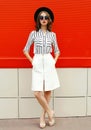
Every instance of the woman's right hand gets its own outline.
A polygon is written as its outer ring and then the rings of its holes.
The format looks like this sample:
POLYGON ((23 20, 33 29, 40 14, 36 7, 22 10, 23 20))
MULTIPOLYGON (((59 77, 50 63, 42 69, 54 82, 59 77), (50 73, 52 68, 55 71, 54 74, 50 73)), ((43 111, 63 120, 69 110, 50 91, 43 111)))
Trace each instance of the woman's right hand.
POLYGON ((33 59, 32 57, 31 63, 33 66, 33 59))
POLYGON ((26 57, 31 63, 32 64, 33 63, 33 59, 26 50, 25 52, 24 50, 24 54, 26 57))

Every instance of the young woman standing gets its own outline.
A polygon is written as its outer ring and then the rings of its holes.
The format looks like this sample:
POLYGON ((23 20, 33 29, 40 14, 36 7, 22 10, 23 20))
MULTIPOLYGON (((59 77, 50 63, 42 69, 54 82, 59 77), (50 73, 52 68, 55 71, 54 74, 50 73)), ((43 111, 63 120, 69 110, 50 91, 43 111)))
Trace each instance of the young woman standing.
POLYGON ((23 51, 25 55, 32 65, 33 66, 32 71, 32 89, 34 92, 34 94, 38 101, 41 106, 42 106, 43 110, 43 111, 40 117, 40 127, 43 128, 46 126, 45 117, 46 112, 49 120, 48 121, 49 125, 52 126, 56 123, 55 122, 53 115, 54 115, 54 111, 50 108, 49 104, 51 96, 51 91, 59 87, 60 87, 58 77, 55 66, 56 63, 60 54, 60 50, 59 50, 55 33, 51 31, 53 20, 54 22, 54 15, 52 11, 49 8, 45 7, 40 7, 35 11, 34 18, 36 25, 36 30, 33 30, 30 34, 26 44, 23 51), (34 44, 34 54, 33 58, 29 55, 30 47, 32 44, 33 42, 34 44), (55 57, 53 58, 52 54, 51 56, 52 49, 52 45, 54 48, 55 57))

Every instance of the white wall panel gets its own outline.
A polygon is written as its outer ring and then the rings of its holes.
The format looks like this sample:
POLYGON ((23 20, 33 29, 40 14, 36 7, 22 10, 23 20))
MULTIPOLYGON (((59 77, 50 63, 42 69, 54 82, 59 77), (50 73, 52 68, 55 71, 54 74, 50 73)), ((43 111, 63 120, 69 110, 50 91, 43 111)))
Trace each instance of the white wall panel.
MULTIPOLYGON (((25 98, 27 99, 21 98, 19 101, 19 117, 22 118, 31 118, 40 117, 42 110, 40 105, 36 99, 34 98, 25 98)), ((52 101, 51 99, 50 105, 52 108, 52 101)))
POLYGON ((91 117, 91 97, 88 97, 87 100, 87 115, 90 115, 91 117))
POLYGON ((11 99, 5 98, 4 99, 0 99, 0 119, 14 118, 18 118, 18 100, 13 98, 14 99, 9 98, 11 99))
POLYGON ((67 69, 57 69, 58 74, 60 82, 60 86, 62 86, 54 91, 55 96, 86 96, 87 84, 87 69, 80 68, 82 69, 76 68, 71 68, 67 69))
POLYGON ((54 101, 54 109, 57 117, 61 117, 76 116, 85 116, 86 114, 86 99, 84 98, 55 98, 54 101))
POLYGON ((91 96, 91 68, 89 68, 88 71, 88 96, 91 96))
POLYGON ((0 97, 17 97, 18 95, 18 80, 17 73, 17 69, 0 69, 0 97))
POLYGON ((22 97, 34 97, 32 90, 31 92, 31 88, 32 74, 32 70, 30 69, 19 69, 19 96, 22 97))

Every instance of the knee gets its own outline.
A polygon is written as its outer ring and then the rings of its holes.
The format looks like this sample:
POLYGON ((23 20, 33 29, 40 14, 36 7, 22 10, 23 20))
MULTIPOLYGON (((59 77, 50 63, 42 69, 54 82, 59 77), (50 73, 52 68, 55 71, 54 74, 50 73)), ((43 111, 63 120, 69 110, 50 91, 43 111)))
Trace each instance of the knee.
POLYGON ((44 92, 46 95, 50 95, 51 93, 51 91, 46 91, 44 92))
POLYGON ((40 92, 36 91, 35 90, 34 95, 37 99, 40 95, 40 92))
POLYGON ((49 94, 52 92, 50 91, 45 91, 49 94))

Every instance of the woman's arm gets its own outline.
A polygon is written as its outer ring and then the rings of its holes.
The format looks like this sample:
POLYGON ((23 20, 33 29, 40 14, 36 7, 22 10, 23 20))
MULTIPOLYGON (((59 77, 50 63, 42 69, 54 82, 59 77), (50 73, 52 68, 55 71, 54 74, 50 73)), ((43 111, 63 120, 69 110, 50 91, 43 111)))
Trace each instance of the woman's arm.
POLYGON ((29 55, 30 47, 32 45, 34 38, 34 31, 32 31, 29 35, 27 42, 23 50, 23 52, 27 59, 32 63, 33 58, 29 55))
POLYGON ((32 63, 33 59, 26 50, 25 52, 24 50, 24 54, 28 60, 32 63))
POLYGON ((54 61, 55 59, 55 63, 56 63, 60 54, 61 53, 56 53, 55 56, 54 61))
POLYGON ((56 63, 60 54, 60 50, 59 49, 57 40, 56 35, 54 32, 53 35, 54 33, 53 37, 53 41, 54 49, 55 58, 54 59, 56 63))

